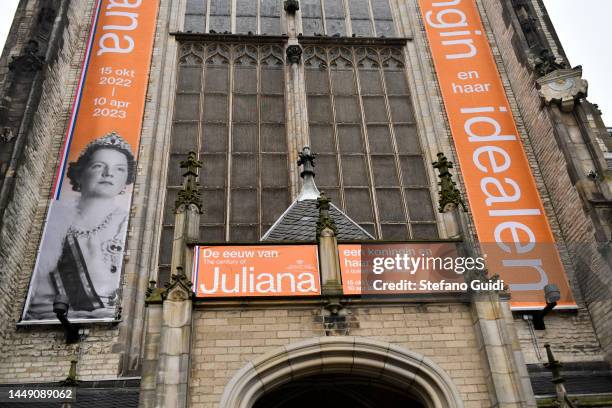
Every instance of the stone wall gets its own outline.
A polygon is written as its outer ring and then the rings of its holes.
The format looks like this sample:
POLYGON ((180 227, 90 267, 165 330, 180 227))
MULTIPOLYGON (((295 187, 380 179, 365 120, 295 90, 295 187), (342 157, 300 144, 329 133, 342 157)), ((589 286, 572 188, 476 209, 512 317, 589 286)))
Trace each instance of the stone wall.
MULTIPOLYGON (((204 407, 216 407, 226 384, 235 373, 249 361, 280 347, 306 339, 325 336, 321 315, 322 308, 279 306, 262 308, 253 307, 218 310, 195 309, 193 315, 192 357, 190 376, 190 405, 204 407)), ((447 372, 457 386, 467 408, 490 407, 489 392, 483 369, 485 364, 479 352, 469 306, 461 304, 405 304, 382 306, 350 306, 348 318, 350 329, 347 334, 391 343, 422 354, 430 358, 447 372)))
MULTIPOLYGON (((582 293, 582 288, 588 288, 592 273, 590 268, 600 269, 594 273, 603 274, 606 267, 605 262, 597 252, 593 225, 579 194, 571 179, 566 161, 555 136, 555 126, 547 109, 542 104, 536 88, 535 76, 527 64, 521 50, 517 46, 520 42, 506 10, 500 1, 482 0, 480 3, 485 14, 485 23, 494 39, 493 48, 509 97, 533 172, 556 239, 558 244, 571 287, 580 307, 575 315, 554 314, 547 318, 548 331, 536 335, 543 340, 550 341, 559 357, 563 361, 600 360, 603 354, 598 348, 598 341, 612 341, 612 324, 607 324, 605 331, 600 330, 596 338, 591 315, 583 300, 592 293, 582 293), (585 265, 580 263, 588 260, 585 265)), ((541 362, 533 351, 533 343, 526 340, 531 337, 527 323, 517 322, 516 326, 524 345, 528 363, 541 362)), ((612 308, 604 305, 598 317, 599 322, 612 322, 612 308)), ((539 342, 540 353, 544 354, 543 342, 539 342)), ((548 32, 546 37, 553 38, 548 32)))
MULTIPOLYGON (((68 23, 63 33, 63 45, 56 60, 52 65, 44 67, 46 79, 43 84, 41 100, 30 131, 18 171, 13 198, 5 210, 0 236, 0 332, 2 336, 2 352, 5 357, 0 363, 0 381, 48 381, 65 377, 75 350, 65 346, 62 329, 21 328, 17 329, 15 325, 20 316, 34 265, 47 207, 51 184, 81 68, 81 62, 93 1, 71 2, 68 12, 68 23)), ((109 376, 116 371, 106 366, 114 360, 109 354, 111 345, 108 339, 114 332, 101 327, 91 331, 89 339, 84 346, 84 350, 89 349, 101 337, 107 340, 95 347, 101 374, 109 376)))

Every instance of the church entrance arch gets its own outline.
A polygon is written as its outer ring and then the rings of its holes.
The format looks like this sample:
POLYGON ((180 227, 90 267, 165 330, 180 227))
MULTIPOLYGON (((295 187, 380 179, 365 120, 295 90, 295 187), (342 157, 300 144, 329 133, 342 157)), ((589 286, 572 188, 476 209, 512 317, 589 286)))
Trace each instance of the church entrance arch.
POLYGON ((220 404, 220 408, 283 408, 287 407, 298 408, 302 402, 312 406, 353 406, 357 408, 397 407, 432 408, 464 408, 459 392, 448 374, 429 358, 399 346, 366 338, 348 337, 321 337, 287 345, 250 362, 238 371, 226 386, 220 404), (332 402, 344 402, 337 405, 332 402))

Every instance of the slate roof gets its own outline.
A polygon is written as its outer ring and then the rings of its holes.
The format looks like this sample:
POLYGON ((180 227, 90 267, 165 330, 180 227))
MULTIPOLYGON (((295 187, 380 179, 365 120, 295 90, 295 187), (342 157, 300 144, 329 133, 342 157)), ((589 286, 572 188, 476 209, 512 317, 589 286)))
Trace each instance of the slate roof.
MULTIPOLYGON (((317 201, 313 199, 295 200, 291 205, 263 237, 261 241, 316 241, 316 226, 319 214, 317 207, 317 201)), ((337 240, 374 240, 372 236, 333 204, 330 204, 330 216, 334 221, 338 230, 337 240)))
MULTIPOLYGON (((71 402, 71 408, 138 408, 139 394, 140 379, 126 379, 122 380, 84 381, 75 387, 76 393, 76 401, 71 402)), ((64 403, 45 402, 41 403, 23 402, 12 402, 7 405, 13 408, 61 408, 64 403)), ((0 384, 4 388, 9 387, 13 389, 26 388, 58 388, 58 383, 22 383, 18 384, 0 384)))
MULTIPOLYGON (((612 394, 612 370, 608 364, 604 362, 587 362, 585 363, 564 363, 561 372, 562 376, 566 380, 564 384, 568 393, 572 395, 581 394, 612 394)), ((552 373, 541 365, 529 364, 527 365, 532 387, 536 396, 540 396, 555 395, 555 386, 552 382, 552 373)))

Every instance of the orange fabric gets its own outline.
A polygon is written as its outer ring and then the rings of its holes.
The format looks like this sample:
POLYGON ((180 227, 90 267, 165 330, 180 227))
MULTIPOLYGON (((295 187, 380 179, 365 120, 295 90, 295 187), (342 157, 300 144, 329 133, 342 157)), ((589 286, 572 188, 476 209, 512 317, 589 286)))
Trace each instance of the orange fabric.
POLYGON ((125 0, 117 1, 103 0, 95 34, 81 101, 68 157, 68 161, 75 161, 84 147, 91 141, 112 131, 116 132, 131 145, 135 156, 139 155, 138 150, 153 43, 158 5, 158 0, 125 0), (122 5, 139 5, 137 8, 122 5))
POLYGON ((543 305, 543 288, 546 283, 556 283, 562 292, 561 304, 575 305, 559 256, 513 116, 474 0, 419 0, 433 58, 476 229, 483 251, 487 256, 487 266, 490 274, 498 274, 511 287, 512 307, 530 307, 543 305))
POLYGON ((195 248, 193 281, 195 285, 194 289, 197 297, 305 296, 315 296, 320 294, 320 281, 318 263, 318 251, 316 245, 254 245, 250 246, 199 246, 195 248))

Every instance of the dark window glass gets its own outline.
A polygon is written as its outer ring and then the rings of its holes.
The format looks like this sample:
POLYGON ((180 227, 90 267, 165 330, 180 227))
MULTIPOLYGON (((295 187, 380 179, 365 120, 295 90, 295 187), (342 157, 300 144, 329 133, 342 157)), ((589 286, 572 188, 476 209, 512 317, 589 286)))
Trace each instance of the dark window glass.
POLYGON ((399 153, 405 153, 420 154, 420 150, 417 133, 416 126, 406 125, 395 125, 394 128, 399 153))
POLYGON ((224 187, 226 182, 227 162, 227 158, 225 154, 206 154, 202 156, 202 166, 200 173, 202 178, 201 183, 204 187, 224 187))
POLYGON ((428 182, 423 161, 420 156, 400 156, 400 162, 402 174, 403 184, 405 186, 424 186, 428 185, 428 182))
POLYGON ((226 202, 225 199, 225 191, 222 189, 206 189, 202 191, 202 214, 200 218, 201 223, 215 223, 220 224, 224 223, 225 217, 226 202))
POLYGON ((340 152, 345 153, 363 153, 364 149, 362 137, 361 132, 361 127, 358 125, 338 125, 337 129, 339 145, 340 152))
POLYGON ((331 186, 338 186, 338 177, 337 164, 335 156, 329 155, 325 155, 321 154, 317 157, 316 166, 316 174, 317 184, 324 187, 331 186))
POLYGON ((361 155, 343 155, 341 160, 344 185, 348 187, 351 186, 368 186, 369 182, 367 174, 367 170, 365 156, 361 155))
POLYGON ((418 190, 414 189, 406 189, 406 198, 408 202, 410 219, 416 221, 432 221, 435 219, 432 207, 431 205, 422 205, 425 203, 431 203, 431 198, 429 190, 422 189, 418 190))
MULTIPOLYGON (((368 2, 368 0, 349 0, 349 7, 351 15, 351 18, 356 19, 369 19, 370 17, 368 2)), ((379 1, 381 0, 376 0, 379 1)))
POLYGON ((186 14, 185 17, 184 27, 184 31, 188 32, 201 33, 205 32, 205 28, 206 16, 197 14, 186 14))
POLYGON ((233 126, 232 137, 232 148, 234 152, 245 153, 256 153, 258 149, 258 130, 256 125, 252 124, 236 124, 233 126))
POLYGON ((379 215, 381 222, 405 222, 405 218, 402 203, 400 189, 377 189, 376 191, 379 213, 379 215))
POLYGON ((180 94, 176 96, 175 107, 175 116, 176 120, 197 120, 199 115, 199 103, 200 97, 196 94, 180 94))
POLYGON ((372 207, 369 190, 367 189, 346 188, 345 190, 346 200, 346 210, 348 215, 356 222, 372 222, 373 220, 372 207))
POLYGON ((382 238, 386 240, 404 240, 408 238, 408 232, 406 226, 403 224, 382 224, 382 238))
POLYGON ((182 174, 184 170, 179 167, 181 161, 186 160, 187 156, 186 154, 171 154, 170 157, 171 162, 177 163, 176 168, 169 168, 168 171, 167 182, 169 186, 181 186, 183 182, 182 174))
POLYGON ((419 226, 419 235, 436 236, 435 220, 431 198, 427 187, 429 183, 412 113, 412 108, 404 72, 397 68, 402 66, 401 52, 393 48, 376 49, 372 48, 322 47, 305 47, 306 88, 308 93, 308 115, 311 145, 318 156, 316 170, 318 184, 339 208, 343 208, 370 233, 388 239, 406 239, 410 237, 409 224, 419 226), (357 76, 354 66, 360 67, 357 76), (420 208, 412 210, 415 205, 420 208))
POLYGON ((343 70, 335 70, 331 72, 333 93, 336 95, 353 95, 357 93, 356 90, 353 71, 343 70))
POLYGON ((264 187, 284 187, 288 185, 287 164, 287 160, 286 155, 277 155, 267 154, 262 157, 262 171, 261 182, 264 187))
POLYGON ((228 131, 226 124, 207 124, 203 126, 202 133, 202 142, 201 144, 203 153, 223 152, 227 151, 228 131))
MULTIPOLYGON (((181 56, 175 108, 170 160, 168 171, 168 191, 164 211, 164 226, 172 232, 174 200, 183 180, 179 162, 185 160, 187 151, 199 151, 199 158, 203 163, 199 178, 203 203, 200 232, 202 241, 211 242, 222 242, 227 240, 256 241, 289 205, 287 147, 285 124, 285 100, 284 70, 275 66, 282 63, 284 57, 282 46, 269 44, 261 45, 208 44, 197 51, 205 53, 196 58, 188 54, 181 56), (195 66, 199 58, 207 63, 203 66, 195 66)), ((160 271, 167 274, 170 258, 167 254, 160 261, 160 271)), ((243 17, 254 18, 252 5, 244 3, 243 17)), ((161 251, 171 251, 171 240, 165 235, 161 251)), ((268 13, 275 14, 281 2, 269 2, 268 13)), ((226 9, 217 4, 214 10, 224 13, 226 9)), ((195 47, 182 47, 186 54, 195 47)))
POLYGON ((408 94, 408 87, 405 74, 403 71, 394 71, 386 70, 385 73, 385 78, 387 89, 387 93, 390 95, 399 95, 408 94))
POLYGON ((261 141, 262 145, 261 149, 265 152, 287 152, 286 143, 286 139, 285 130, 284 126, 280 125, 265 124, 261 126, 261 141))
POLYGON ((209 94, 205 96, 203 109, 202 116, 203 121, 208 122, 226 122, 228 113, 228 97, 224 95, 209 94))
POLYGON ((197 145, 198 141, 198 125, 194 122, 179 122, 174 124, 173 129, 171 147, 171 153, 187 153, 191 151, 197 151, 198 149, 197 145))
POLYGON ((232 157, 232 171, 231 180, 232 186, 241 187, 255 187, 257 184, 257 161, 255 155, 247 154, 234 154, 232 157))
POLYGON ((412 234, 415 239, 435 239, 439 238, 436 224, 411 224, 412 234))
POLYGON ((258 218, 257 207, 257 190, 253 189, 232 189, 231 194, 230 222, 234 223, 257 223, 258 218))
POLYGON ((206 14, 206 10, 207 0, 187 0, 186 11, 187 13, 192 14, 201 14, 205 15, 206 14))
POLYGON ((368 37, 372 36, 372 25, 370 20, 352 19, 352 25, 353 33, 358 36, 368 37))
POLYGON ((302 14, 302 19, 303 31, 305 35, 323 34, 323 25, 321 19, 321 5, 320 0, 302 0, 300 3, 300 7, 302 14))
POLYGON ((380 72, 377 70, 360 70, 359 72, 361 88, 362 95, 382 95, 383 91, 382 84, 380 78, 380 72))
POLYGON ((326 71, 310 69, 306 71, 306 78, 307 90, 308 94, 324 94, 329 92, 328 77, 326 71))
MULTIPOLYGON (((287 208, 289 204, 289 195, 288 191, 285 187, 284 189, 264 189, 262 195, 262 201, 263 221, 270 224, 274 223, 282 214, 287 208)), ((263 229, 264 233, 269 227, 265 226, 263 229)))
POLYGON ((217 92, 222 93, 227 93, 229 88, 228 73, 227 68, 223 67, 208 67, 206 71, 205 82, 205 89, 207 93, 213 93, 217 92))
POLYGON ((367 128, 368 135, 368 139, 371 153, 393 153, 393 147, 389 130, 388 125, 369 125, 367 128))
POLYGON ((323 153, 336 151, 333 135, 333 130, 331 126, 327 125, 310 125, 310 136, 312 147, 315 152, 323 153))

